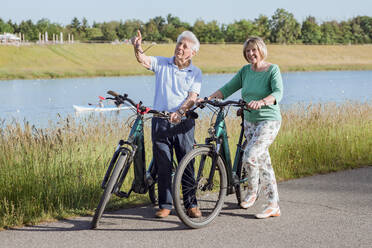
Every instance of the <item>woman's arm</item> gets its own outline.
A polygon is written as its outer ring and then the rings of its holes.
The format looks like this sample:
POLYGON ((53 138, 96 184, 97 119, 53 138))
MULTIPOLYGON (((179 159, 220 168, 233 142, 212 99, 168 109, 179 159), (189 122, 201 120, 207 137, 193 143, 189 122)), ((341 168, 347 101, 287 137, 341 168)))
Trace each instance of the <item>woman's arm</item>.
POLYGON ((268 96, 260 100, 256 101, 251 101, 247 104, 247 108, 253 109, 255 110, 259 109, 263 106, 267 106, 275 104, 276 100, 274 96, 270 95, 268 95, 268 96))
POLYGON ((271 83, 270 81, 272 91, 270 95, 273 97, 274 101, 269 101, 273 99, 266 99, 272 104, 276 104, 280 102, 282 98, 283 94, 283 84, 281 75, 280 70, 278 66, 276 66, 271 78, 271 83))
POLYGON ((222 99, 224 98, 222 92, 219 90, 218 90, 212 94, 208 97, 208 100, 215 99, 222 99))

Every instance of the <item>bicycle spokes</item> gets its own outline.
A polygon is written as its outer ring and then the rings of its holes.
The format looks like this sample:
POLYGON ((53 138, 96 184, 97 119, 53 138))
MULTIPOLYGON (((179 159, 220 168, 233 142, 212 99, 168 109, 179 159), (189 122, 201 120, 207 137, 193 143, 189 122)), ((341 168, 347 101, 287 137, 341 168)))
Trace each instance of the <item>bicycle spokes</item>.
POLYGON ((177 171, 173 189, 175 206, 180 217, 184 222, 186 224, 194 228, 200 227, 211 221, 214 215, 218 214, 222 206, 223 198, 226 193, 226 187, 227 181, 225 168, 220 158, 213 166, 213 158, 208 151, 209 148, 200 148, 195 150, 187 155, 185 157, 179 165, 177 171), (203 215, 199 218, 193 218, 188 216, 188 209, 194 207, 198 207, 203 215))

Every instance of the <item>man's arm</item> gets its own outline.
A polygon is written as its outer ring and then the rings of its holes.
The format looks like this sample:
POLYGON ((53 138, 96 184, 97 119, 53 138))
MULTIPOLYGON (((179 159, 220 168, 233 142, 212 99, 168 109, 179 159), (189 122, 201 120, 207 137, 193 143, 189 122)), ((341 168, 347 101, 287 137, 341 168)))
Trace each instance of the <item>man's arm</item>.
POLYGON ((151 58, 143 53, 142 44, 142 38, 140 30, 137 31, 137 36, 136 36, 131 39, 134 49, 135 55, 137 59, 138 62, 143 66, 148 69, 150 69, 151 63, 151 58))
POLYGON ((194 105, 197 99, 198 95, 198 94, 194 92, 190 92, 189 91, 188 96, 181 106, 180 107, 176 112, 171 113, 170 120, 173 123, 178 123, 181 121, 181 117, 194 105))
POLYGON ((198 95, 198 94, 194 92, 190 92, 189 91, 188 96, 184 102, 179 109, 178 112, 184 113, 190 109, 195 103, 197 99, 198 95))

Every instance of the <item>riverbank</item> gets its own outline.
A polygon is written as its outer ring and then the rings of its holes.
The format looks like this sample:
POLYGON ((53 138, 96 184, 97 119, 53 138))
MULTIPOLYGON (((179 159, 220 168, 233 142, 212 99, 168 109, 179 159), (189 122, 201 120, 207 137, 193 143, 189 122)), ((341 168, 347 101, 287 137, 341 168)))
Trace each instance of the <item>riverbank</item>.
MULTIPOLYGON (((82 122, 75 122, 74 118, 62 121, 56 126, 52 125, 47 128, 36 128, 26 124, 14 123, 10 126, 0 122, 0 181, 0 228, 37 223, 41 221, 64 218, 76 215, 90 215, 98 204, 102 191, 100 184, 108 163, 118 140, 128 135, 128 124, 120 120, 116 121, 93 117, 82 122)), ((372 164, 371 142, 372 138, 372 104, 346 103, 342 105, 331 104, 299 106, 283 111, 283 120, 280 133, 270 148, 271 156, 277 179, 281 181, 317 174, 359 167, 372 164)), ((110 209, 132 206, 149 202, 148 195, 133 194, 130 199, 120 199, 113 197, 109 204, 110 209)), ((234 155, 240 130, 233 116, 227 120, 231 151, 234 155)), ((198 143, 203 142, 209 126, 209 118, 197 120, 196 139, 198 143)), ((149 125, 145 129, 147 154, 147 163, 152 158, 149 125)))
MULTIPOLYGON (((127 44, 117 45, 113 44, 78 44, 53 45, 7 46, 0 46, 0 80, 19 79, 50 78, 87 77, 110 76, 151 75, 151 73, 140 66, 134 58, 132 45, 127 44)), ((345 70, 372 70, 372 45, 272 45, 268 45, 268 51, 269 55, 267 60, 280 66, 282 72, 293 71, 345 70)), ((233 44, 221 45, 202 44, 197 56, 193 58, 193 63, 202 69, 203 73, 234 73, 246 63, 242 55, 242 45, 233 44)), ((148 51, 147 55, 173 56, 174 44, 160 44, 153 47, 148 51)), ((144 44, 144 50, 148 46, 144 44)))

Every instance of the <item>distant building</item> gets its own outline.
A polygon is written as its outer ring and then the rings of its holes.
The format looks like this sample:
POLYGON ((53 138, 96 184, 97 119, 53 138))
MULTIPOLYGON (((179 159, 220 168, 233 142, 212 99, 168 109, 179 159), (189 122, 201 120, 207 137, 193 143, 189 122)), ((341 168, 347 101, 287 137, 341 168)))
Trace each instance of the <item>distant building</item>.
POLYGON ((16 43, 21 42, 21 38, 17 37, 15 34, 5 33, 4 34, 0 34, 0 43, 16 43))

